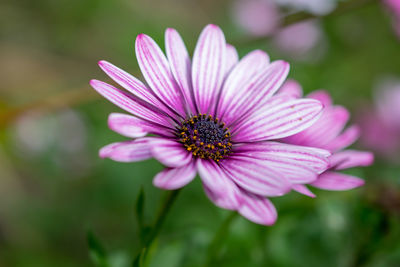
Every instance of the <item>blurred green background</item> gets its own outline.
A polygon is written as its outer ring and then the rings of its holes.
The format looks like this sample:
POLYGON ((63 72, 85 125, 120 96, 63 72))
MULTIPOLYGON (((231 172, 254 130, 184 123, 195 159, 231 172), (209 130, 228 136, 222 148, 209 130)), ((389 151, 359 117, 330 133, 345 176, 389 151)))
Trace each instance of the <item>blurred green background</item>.
MULTIPOLYGON (((107 117, 110 112, 120 112, 117 108, 96 94, 87 83, 92 78, 109 81, 96 65, 98 60, 105 59, 141 78, 134 52, 135 35, 143 32, 151 36, 163 47, 164 31, 167 27, 176 28, 181 34, 188 48, 192 52, 201 29, 208 23, 218 24, 223 30, 229 43, 235 45, 241 57, 254 48, 267 50, 272 59, 286 59, 292 64, 289 77, 299 80, 306 92, 324 87, 331 93, 335 101, 354 112, 361 106, 372 101, 372 88, 384 76, 400 76, 400 42, 393 32, 387 10, 377 1, 345 14, 325 17, 319 20, 324 35, 323 52, 308 60, 299 60, 282 53, 269 38, 257 39, 248 35, 235 24, 232 14, 232 1, 196 0, 57 0, 1 0, 0 8, 0 266, 95 266, 90 258, 86 237, 88 231, 92 231, 103 245, 111 266, 129 266, 139 247, 139 235, 134 213, 135 202, 141 187, 145 190, 145 219, 151 223, 164 192, 152 186, 152 178, 163 167, 154 160, 127 164, 98 159, 98 149, 109 143, 125 139, 107 128, 107 117)), ((366 186, 347 192, 330 192, 314 189, 318 197, 313 199, 294 193, 273 200, 279 214, 278 222, 272 227, 259 226, 239 217, 233 221, 228 234, 222 241, 211 266, 400 266, 400 166, 378 157, 372 167, 355 169, 350 172, 366 179, 366 186)), ((214 206, 204 195, 201 182, 197 179, 183 190, 169 215, 152 254, 150 266, 203 266, 207 260, 208 246, 221 224, 230 213, 214 206)))

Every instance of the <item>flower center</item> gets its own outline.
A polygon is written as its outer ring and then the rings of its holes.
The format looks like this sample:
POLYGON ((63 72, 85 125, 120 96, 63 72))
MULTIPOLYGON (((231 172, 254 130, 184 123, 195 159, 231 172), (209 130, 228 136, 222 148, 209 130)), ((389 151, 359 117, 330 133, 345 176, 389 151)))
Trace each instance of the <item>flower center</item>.
POLYGON ((231 135, 228 128, 226 128, 224 123, 219 122, 217 118, 215 119, 210 115, 200 114, 200 115, 191 117, 183 122, 178 130, 180 141, 188 151, 192 152, 193 156, 207 159, 211 159, 217 162, 227 156, 232 151, 231 135))

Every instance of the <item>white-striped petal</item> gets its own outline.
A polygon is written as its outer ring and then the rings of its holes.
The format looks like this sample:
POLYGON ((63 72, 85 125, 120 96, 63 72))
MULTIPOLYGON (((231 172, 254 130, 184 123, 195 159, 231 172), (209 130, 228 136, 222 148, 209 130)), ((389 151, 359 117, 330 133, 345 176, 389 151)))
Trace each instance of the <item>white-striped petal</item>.
POLYGON ((127 137, 135 138, 142 137, 149 133, 157 134, 163 136, 173 136, 171 130, 171 129, 164 127, 156 125, 152 123, 130 115, 118 113, 111 113, 108 118, 108 124, 110 129, 118 133, 127 137))
POLYGON ((168 115, 157 108, 146 102, 106 83, 96 80, 91 80, 90 84, 95 90, 114 104, 128 112, 140 118, 162 125, 166 127, 171 127, 171 122, 168 115))
POLYGON ((318 90, 313 92, 306 96, 309 98, 311 98, 319 101, 326 107, 332 106, 332 99, 329 93, 323 90, 318 90))
POLYGON ((240 203, 240 193, 238 188, 234 182, 230 179, 224 170, 213 161, 199 160, 198 164, 198 168, 200 176, 203 182, 204 189, 206 194, 213 203, 218 206, 226 209, 235 210, 239 207, 240 203))
POLYGON ((233 141, 238 142, 245 142, 278 139, 292 135, 302 131, 309 127, 318 120, 323 107, 321 103, 318 101, 310 99, 298 99, 274 105, 268 105, 258 112, 254 114, 232 130, 233 134, 233 141))
POLYGON ((233 45, 227 44, 226 47, 226 58, 225 73, 224 77, 226 78, 229 73, 230 73, 234 66, 238 63, 239 59, 238 53, 233 45))
POLYGON ((186 103, 189 110, 191 114, 195 114, 196 110, 191 79, 191 61, 185 45, 181 37, 178 32, 174 29, 168 28, 165 33, 165 44, 166 52, 171 69, 173 75, 177 83, 181 89, 183 95, 186 103))
POLYGON ((192 154, 187 151, 182 144, 179 143, 174 140, 163 138, 151 138, 151 150, 154 158, 155 158, 159 161, 166 166, 171 167, 180 167, 188 164, 193 158, 192 154))
POLYGON ((226 46, 224 34, 218 26, 214 25, 208 25, 202 32, 196 45, 193 58, 192 69, 192 78, 194 94, 198 110, 201 113, 212 113, 214 110, 224 77, 225 72, 226 50, 226 46))
POLYGON ((292 186, 292 189, 304 195, 314 198, 317 196, 309 190, 307 186, 301 184, 297 184, 292 186))
POLYGON ((314 182, 311 185, 318 188, 328 190, 337 191, 348 190, 356 188, 362 186, 365 182, 361 179, 357 177, 341 173, 328 171, 320 175, 318 179, 314 182))
POLYGON ((179 113, 180 115, 185 116, 184 103, 182 94, 177 84, 176 83, 170 68, 169 62, 159 47, 152 38, 144 34, 141 34, 137 36, 135 48, 138 62, 143 75, 149 85, 155 94, 168 106, 179 113))
POLYGON ((220 118, 229 110, 229 107, 241 99, 246 93, 246 89, 250 82, 258 72, 262 70, 267 68, 270 63, 268 54, 260 50, 256 50, 249 53, 241 59, 237 65, 235 66, 227 77, 221 92, 221 96, 218 105, 217 117, 220 118))
POLYGON ((279 90, 278 94, 281 95, 285 95, 295 99, 302 97, 303 93, 303 90, 301 86, 297 81, 293 80, 287 80, 282 86, 279 90))
POLYGON ((328 158, 331 154, 329 151, 321 149, 311 147, 299 146, 276 142, 266 141, 268 142, 261 142, 245 144, 235 147, 235 153, 244 153, 250 156, 255 157, 261 157, 261 158, 265 155, 270 158, 283 159, 287 161, 290 161, 296 164, 300 164, 312 169, 316 172, 320 173, 326 170, 329 166, 329 162, 328 158))
POLYGON ((99 152, 99 156, 102 158, 109 158, 116 161, 123 162, 131 162, 140 161, 148 159, 152 157, 149 144, 148 142, 148 138, 139 138, 139 139, 123 142, 119 142, 110 144, 102 148, 99 152))
POLYGON ((352 150, 343 150, 345 151, 337 152, 330 157, 330 162, 332 167, 336 170, 342 170, 354 167, 363 166, 368 166, 372 164, 374 159, 373 153, 369 152, 352 150))
POLYGON ((268 162, 260 159, 252 158, 245 156, 231 156, 227 159, 223 160, 220 164, 232 180, 242 188, 250 192, 264 196, 281 196, 290 190, 291 186, 290 182, 286 180, 283 176, 272 168, 268 166, 268 162))
POLYGON ((155 176, 153 180, 153 184, 157 187, 168 190, 173 190, 181 188, 189 183, 195 178, 196 174, 196 170, 194 162, 192 162, 179 168, 167 168, 162 171, 155 176))
POLYGON ((343 149, 352 144, 359 138, 360 134, 360 129, 357 125, 353 125, 344 130, 344 132, 335 138, 331 143, 326 146, 326 149, 328 149, 331 151, 338 151, 343 149))
POLYGON ((316 147, 325 148, 330 145, 343 129, 349 118, 349 112, 344 107, 338 106, 329 106, 324 109, 321 116, 317 122, 307 129, 295 135, 289 137, 285 139, 286 142, 299 145, 304 145, 316 147))
POLYGON ((221 118, 228 126, 233 125, 234 121, 239 121, 245 119, 253 113, 258 111, 259 108, 264 106, 272 96, 280 87, 288 75, 289 69, 289 63, 282 61, 275 61, 269 65, 266 69, 253 76, 251 79, 240 92, 243 94, 237 94, 234 99, 221 118))
POLYGON ((242 192, 242 204, 239 209, 239 213, 246 218, 252 222, 264 225, 271 225, 275 223, 277 219, 277 212, 275 207, 269 199, 243 191, 242 192))
POLYGON ((158 105, 159 102, 149 89, 140 81, 128 73, 121 69, 106 61, 103 60, 98 63, 100 67, 107 75, 124 88, 139 98, 148 102, 154 105, 158 105))

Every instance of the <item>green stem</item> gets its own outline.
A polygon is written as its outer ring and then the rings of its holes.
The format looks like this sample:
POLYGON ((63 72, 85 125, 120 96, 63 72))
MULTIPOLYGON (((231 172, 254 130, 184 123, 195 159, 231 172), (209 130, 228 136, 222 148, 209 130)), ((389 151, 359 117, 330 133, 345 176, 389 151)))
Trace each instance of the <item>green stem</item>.
POLYGON ((221 247, 221 243, 225 240, 229 233, 230 227, 233 221, 238 217, 238 213, 237 212, 233 212, 227 217, 226 217, 222 224, 220 226, 209 246, 207 250, 207 254, 205 267, 206 266, 211 266, 211 265, 215 260, 218 256, 221 247))
POLYGON ((133 264, 133 266, 143 266, 149 249, 159 234, 165 221, 167 216, 181 189, 177 189, 179 190, 168 191, 167 195, 162 203, 150 232, 148 236, 143 243, 138 254, 137 254, 133 264))
MULTIPOLYGON (((305 12, 299 12, 287 15, 287 16, 282 18, 280 25, 284 27, 307 20, 319 18, 325 18, 337 16, 350 12, 372 3, 378 3, 378 0, 354 0, 352 1, 348 1, 340 3, 335 10, 325 15, 321 16, 316 15, 305 12)), ((231 42, 235 45, 242 46, 253 45, 267 40, 272 36, 265 36, 254 38, 247 38, 231 42)))
POLYGON ((181 190, 179 189, 177 190, 169 191, 161 207, 160 208, 155 221, 148 239, 145 241, 144 246, 146 248, 150 247, 150 246, 154 240, 158 235, 163 225, 167 215, 178 195, 181 190))

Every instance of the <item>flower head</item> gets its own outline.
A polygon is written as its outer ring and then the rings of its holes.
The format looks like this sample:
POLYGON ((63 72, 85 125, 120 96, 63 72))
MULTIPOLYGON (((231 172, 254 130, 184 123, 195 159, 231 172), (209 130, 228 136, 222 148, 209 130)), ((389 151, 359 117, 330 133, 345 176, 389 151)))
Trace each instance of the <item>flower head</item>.
MULTIPOLYGON (((321 101, 325 107, 322 115, 318 121, 310 127, 300 133, 284 138, 283 142, 291 144, 316 147, 328 150, 333 154, 329 158, 330 163, 329 169, 321 173, 316 180, 309 184, 315 187, 327 190, 349 190, 363 185, 364 181, 360 178, 338 172, 345 169, 360 166, 368 166, 372 164, 373 160, 373 154, 369 152, 345 149, 356 141, 359 135, 359 128, 353 125, 344 130, 344 128, 349 118, 349 112, 344 107, 333 105, 330 95, 326 92, 321 90, 309 94, 308 98, 321 101)), ((302 89, 298 83, 294 81, 287 81, 280 91, 280 94, 286 96, 288 99, 301 97, 302 93, 302 89)), ((304 184, 293 185, 293 189, 303 194, 313 197, 315 196, 304 184)))
POLYGON ((289 64, 283 61, 270 62, 268 55, 260 50, 252 51, 239 61, 235 48, 225 42, 225 38, 220 28, 210 24, 201 33, 191 61, 182 39, 174 29, 167 29, 165 34, 166 56, 149 36, 142 34, 136 38, 136 54, 140 68, 148 86, 122 70, 105 61, 100 61, 99 65, 111 78, 127 91, 121 90, 98 80, 91 80, 92 87, 109 100, 132 115, 114 113, 109 116, 109 128, 133 140, 111 144, 101 149, 100 157, 126 162, 139 161, 154 157, 167 167, 153 179, 154 186, 172 190, 185 186, 199 173, 207 196, 219 207, 238 211, 243 216, 254 222, 267 225, 274 223, 277 216, 275 208, 267 197, 283 195, 292 189, 293 185, 313 182, 328 166, 329 151, 321 149, 282 143, 277 140, 300 132, 311 126, 320 116, 323 106, 320 101, 313 99, 288 99, 279 96, 273 97, 285 80, 289 70, 289 64))

